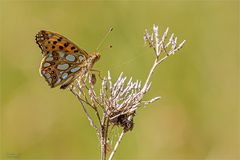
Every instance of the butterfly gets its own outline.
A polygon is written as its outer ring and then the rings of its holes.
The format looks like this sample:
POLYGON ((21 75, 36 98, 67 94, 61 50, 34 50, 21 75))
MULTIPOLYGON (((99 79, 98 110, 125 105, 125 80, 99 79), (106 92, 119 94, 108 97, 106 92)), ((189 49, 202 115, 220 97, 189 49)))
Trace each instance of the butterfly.
POLYGON ((36 34, 35 39, 42 52, 42 56, 43 56, 39 70, 41 76, 44 77, 47 82, 51 88, 57 87, 57 86, 61 85, 61 89, 67 88, 74 80, 80 76, 84 76, 90 70, 91 70, 96 61, 100 60, 100 55, 97 51, 92 54, 89 54, 84 50, 80 48, 68 39, 63 36, 59 34, 48 31, 42 30, 36 34))

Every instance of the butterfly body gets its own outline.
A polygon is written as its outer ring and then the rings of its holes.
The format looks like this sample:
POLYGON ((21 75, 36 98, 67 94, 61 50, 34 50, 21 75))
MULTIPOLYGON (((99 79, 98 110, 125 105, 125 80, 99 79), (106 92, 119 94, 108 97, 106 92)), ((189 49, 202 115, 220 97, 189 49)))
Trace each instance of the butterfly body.
POLYGON ((48 31, 41 30, 43 31, 38 32, 36 36, 36 42, 39 46, 42 52, 43 59, 42 59, 39 71, 41 76, 43 76, 48 83, 52 88, 60 85, 63 90, 65 88, 74 81, 77 77, 82 76, 92 69, 95 62, 100 59, 100 54, 98 53, 89 54, 84 50, 80 48, 72 42, 63 36, 59 34, 48 31))

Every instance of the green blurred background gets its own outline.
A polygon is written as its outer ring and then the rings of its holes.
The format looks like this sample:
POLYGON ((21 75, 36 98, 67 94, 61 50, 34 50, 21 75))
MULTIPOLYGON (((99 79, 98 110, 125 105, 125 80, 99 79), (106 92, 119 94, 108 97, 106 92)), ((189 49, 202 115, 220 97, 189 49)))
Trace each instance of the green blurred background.
POLYGON ((87 119, 77 100, 70 92, 58 89, 50 89, 45 81, 39 74, 38 70, 41 59, 40 49, 35 43, 35 34, 42 29, 53 31, 64 35, 89 52, 94 51, 109 27, 113 26, 114 30, 104 44, 112 44, 114 48, 103 51, 101 59, 93 68, 101 70, 103 75, 110 69, 114 80, 121 71, 126 75, 135 79, 145 80, 154 59, 153 50, 144 46, 143 39, 143 33, 146 28, 151 29, 153 24, 158 24, 161 33, 170 26, 170 33, 174 32, 179 41, 187 39, 184 48, 161 64, 153 76, 153 86, 146 98, 161 95, 162 99, 140 110, 135 118, 135 128, 125 136, 116 154, 116 159, 239 159, 239 78, 239 1, 172 1, 48 1, 0 1, 1 23, 1 37, 0 41, 1 63, 1 158, 6 159, 99 159, 99 146, 94 129, 91 128, 87 119))

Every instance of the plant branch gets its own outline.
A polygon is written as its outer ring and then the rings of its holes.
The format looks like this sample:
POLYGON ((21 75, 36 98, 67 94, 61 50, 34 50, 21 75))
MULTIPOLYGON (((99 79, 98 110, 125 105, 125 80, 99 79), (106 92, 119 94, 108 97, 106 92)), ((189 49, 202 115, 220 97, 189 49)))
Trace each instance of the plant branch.
POLYGON ((83 103, 81 98, 72 90, 74 89, 70 89, 70 90, 78 99, 87 117, 89 121, 91 126, 97 131, 97 134, 99 137, 100 133, 99 128, 98 128, 91 117, 83 103))
POLYGON ((110 155, 109 158, 109 160, 113 160, 112 159, 120 143, 121 142, 123 137, 125 133, 125 131, 123 130, 120 135, 117 142, 116 143, 113 150, 110 155))

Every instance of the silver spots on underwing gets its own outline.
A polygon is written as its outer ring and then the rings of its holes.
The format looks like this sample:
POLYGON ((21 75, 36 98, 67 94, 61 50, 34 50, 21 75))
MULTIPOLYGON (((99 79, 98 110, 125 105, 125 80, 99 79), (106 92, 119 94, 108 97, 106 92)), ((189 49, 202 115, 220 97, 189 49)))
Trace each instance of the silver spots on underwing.
POLYGON ((51 75, 48 73, 47 73, 43 75, 47 78, 50 78, 51 75))
POLYGON ((68 73, 63 73, 62 76, 63 79, 66 79, 68 77, 68 73))
POLYGON ((78 67, 76 67, 72 69, 71 70, 72 73, 76 72, 80 69, 79 65, 78 67))
POLYGON ((61 82, 61 81, 60 77, 55 84, 56 85, 61 82))
POLYGON ((53 61, 53 56, 51 52, 45 60, 48 61, 53 61))
POLYGON ((51 57, 54 55, 51 53, 50 52, 48 56, 51 57))
POLYGON ((51 83, 52 82, 52 78, 47 78, 48 82, 51 83))
POLYGON ((69 64, 65 63, 66 64, 59 64, 57 67, 57 69, 61 70, 65 70, 69 68, 69 64))
POLYGON ((82 55, 79 56, 80 63, 86 58, 82 55))
POLYGON ((65 52, 63 51, 58 51, 60 57, 64 57, 65 56, 65 52))
POLYGON ((50 63, 46 63, 48 62, 44 63, 43 67, 47 67, 50 66, 50 63))
POLYGON ((66 59, 71 62, 75 61, 75 59, 76 59, 74 55, 69 54, 69 55, 66 56, 66 59))

